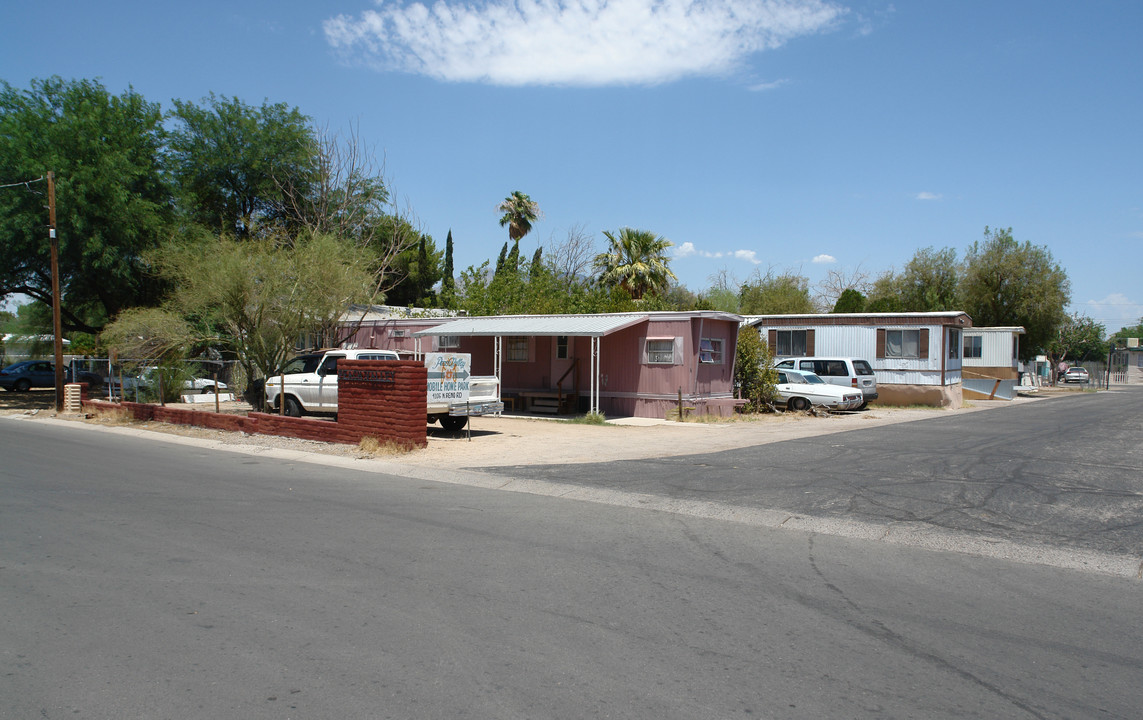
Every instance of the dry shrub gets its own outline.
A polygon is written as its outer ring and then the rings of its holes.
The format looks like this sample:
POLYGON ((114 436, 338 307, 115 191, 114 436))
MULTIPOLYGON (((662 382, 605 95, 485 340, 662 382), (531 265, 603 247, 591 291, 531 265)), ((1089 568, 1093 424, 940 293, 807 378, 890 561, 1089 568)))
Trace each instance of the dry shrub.
POLYGON ((89 416, 89 421, 100 424, 111 425, 128 425, 134 423, 134 418, 130 410, 123 408, 101 408, 95 408, 93 413, 89 416))
POLYGON ((362 438, 359 444, 359 448, 364 455, 373 457, 394 456, 407 454, 414 449, 413 445, 389 439, 383 441, 373 436, 367 436, 362 438))

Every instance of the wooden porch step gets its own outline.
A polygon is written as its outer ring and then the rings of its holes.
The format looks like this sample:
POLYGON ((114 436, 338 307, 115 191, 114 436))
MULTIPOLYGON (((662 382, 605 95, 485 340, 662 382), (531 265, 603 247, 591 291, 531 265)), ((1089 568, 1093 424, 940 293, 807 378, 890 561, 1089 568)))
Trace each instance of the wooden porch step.
POLYGON ((559 403, 557 397, 532 397, 529 408, 531 412, 543 414, 558 414, 559 410, 559 403))

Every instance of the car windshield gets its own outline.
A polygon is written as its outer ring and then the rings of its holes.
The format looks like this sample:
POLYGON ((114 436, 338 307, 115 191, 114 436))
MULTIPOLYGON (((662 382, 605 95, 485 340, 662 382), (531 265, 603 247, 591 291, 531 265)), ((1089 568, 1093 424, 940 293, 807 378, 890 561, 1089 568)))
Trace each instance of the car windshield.
POLYGON ((313 373, 316 369, 322 357, 321 355, 303 355, 295 358, 288 362, 282 371, 282 374, 313 373))

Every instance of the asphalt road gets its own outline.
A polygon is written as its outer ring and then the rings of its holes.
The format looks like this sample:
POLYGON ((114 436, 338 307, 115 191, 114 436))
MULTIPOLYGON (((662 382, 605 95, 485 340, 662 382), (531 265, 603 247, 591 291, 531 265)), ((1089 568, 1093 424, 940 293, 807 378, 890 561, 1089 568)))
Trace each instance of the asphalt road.
POLYGON ((750 508, 778 509, 817 518, 939 529, 1004 540, 1143 557, 1143 387, 1126 387, 1110 392, 1077 394, 975 413, 961 413, 921 421, 827 435, 710 454, 580 465, 512 466, 488 470, 512 477, 750 508))
POLYGON ((0 718, 842 718, 1137 718, 1143 701, 1143 623, 1139 622, 1140 583, 1135 580, 535 495, 502 492, 225 452, 26 421, 5 420, 0 429, 0 718))

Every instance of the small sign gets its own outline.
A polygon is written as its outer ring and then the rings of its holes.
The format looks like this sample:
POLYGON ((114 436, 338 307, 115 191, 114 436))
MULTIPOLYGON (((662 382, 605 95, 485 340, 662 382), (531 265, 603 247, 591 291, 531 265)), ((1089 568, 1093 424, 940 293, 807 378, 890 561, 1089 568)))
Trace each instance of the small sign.
POLYGON ((427 400, 429 404, 442 403, 463 403, 469 400, 469 379, 471 375, 471 353, 427 353, 426 357, 427 379, 427 400))
POLYGON ((339 366, 338 371, 339 383, 341 380, 373 383, 392 384, 396 382, 396 374, 394 370, 388 369, 366 368, 343 369, 339 366))

